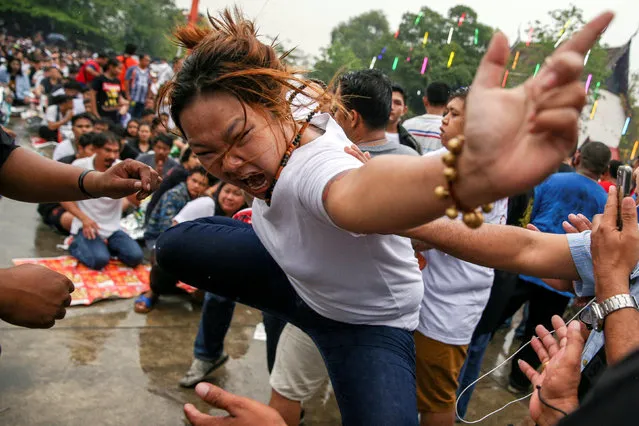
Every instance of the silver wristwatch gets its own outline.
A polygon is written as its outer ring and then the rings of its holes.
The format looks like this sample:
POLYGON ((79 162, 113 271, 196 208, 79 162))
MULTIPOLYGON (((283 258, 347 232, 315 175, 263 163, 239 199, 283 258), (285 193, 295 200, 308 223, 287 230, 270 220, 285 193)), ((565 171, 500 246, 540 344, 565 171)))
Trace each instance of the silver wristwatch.
POLYGON ((635 297, 629 294, 619 294, 609 298, 600 303, 593 302, 590 307, 583 311, 580 316, 580 320, 586 324, 589 329, 593 329, 596 331, 603 331, 605 318, 611 313, 624 308, 630 308, 639 309, 639 305, 635 297))

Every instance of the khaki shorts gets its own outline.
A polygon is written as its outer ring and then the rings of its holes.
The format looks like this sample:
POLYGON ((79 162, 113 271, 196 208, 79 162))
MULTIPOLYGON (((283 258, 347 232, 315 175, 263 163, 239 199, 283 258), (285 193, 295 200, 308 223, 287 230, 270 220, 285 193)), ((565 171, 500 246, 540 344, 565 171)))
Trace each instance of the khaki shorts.
POLYGON ((300 329, 288 323, 284 328, 279 339, 276 352, 275 363, 270 378, 270 386, 281 395, 290 400, 302 402, 307 401, 325 387, 329 377, 323 358, 312 339, 300 329))
POLYGON ((434 413, 454 411, 456 399, 456 393, 458 386, 458 377, 466 356, 468 345, 459 346, 446 344, 427 337, 416 331, 414 336, 416 351, 416 375, 418 412, 422 413, 429 412, 434 413))

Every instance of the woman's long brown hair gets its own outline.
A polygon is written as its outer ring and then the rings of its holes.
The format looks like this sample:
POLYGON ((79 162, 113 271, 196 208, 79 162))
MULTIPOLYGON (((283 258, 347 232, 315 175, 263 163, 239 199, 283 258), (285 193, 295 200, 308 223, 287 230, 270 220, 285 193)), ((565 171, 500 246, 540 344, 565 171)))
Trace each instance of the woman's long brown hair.
POLYGON ((318 90, 318 85, 311 85, 300 70, 289 69, 283 61, 288 52, 281 56, 277 54, 273 44, 267 45, 259 41, 254 23, 244 17, 238 8, 224 10, 217 19, 209 16, 210 28, 203 28, 190 25, 178 28, 174 34, 178 43, 190 51, 181 69, 172 80, 161 88, 159 105, 165 98, 169 102, 172 119, 183 134, 180 113, 199 95, 222 91, 227 92, 238 98, 242 104, 272 115, 284 126, 288 124, 294 126, 289 100, 286 95, 289 91, 301 92, 321 105, 334 104, 333 94, 326 90, 318 90))

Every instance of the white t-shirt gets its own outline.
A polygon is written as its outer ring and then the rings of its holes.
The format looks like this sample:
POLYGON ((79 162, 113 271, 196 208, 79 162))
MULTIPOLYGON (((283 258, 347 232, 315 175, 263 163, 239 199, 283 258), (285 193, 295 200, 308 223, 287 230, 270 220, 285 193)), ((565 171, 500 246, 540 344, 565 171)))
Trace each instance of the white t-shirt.
POLYGON ((342 172, 360 167, 362 163, 344 152, 344 148, 352 144, 338 125, 328 114, 320 114, 311 123, 325 130, 324 135, 294 151, 274 190, 270 207, 262 200, 256 199, 253 204, 253 226, 263 244, 287 275, 297 293, 314 311, 328 318, 347 323, 391 326, 413 331, 417 326, 420 302, 423 296, 423 283, 416 259, 409 239, 393 235, 356 235, 339 228, 332 222, 323 205, 322 194, 328 182, 342 172))
POLYGON ((386 132, 386 140, 393 143, 400 144, 400 142, 399 133, 390 133, 386 132))
MULTIPOLYGON (((120 221, 122 213, 122 199, 112 199, 105 196, 100 198, 75 201, 80 210, 99 225, 99 235, 103 238, 108 238, 115 232, 120 229, 120 221)), ((94 156, 75 160, 72 165, 87 169, 94 170, 94 156)), ((74 217, 71 227, 70 233, 73 235, 77 234, 82 227, 82 223, 78 218, 74 217)))
POLYGON ((212 197, 207 196, 203 196, 187 203, 173 219, 178 223, 189 221, 205 217, 209 217, 215 215, 215 202, 212 197))
MULTIPOLYGON (((432 249, 422 253, 427 261, 427 265, 422 272, 424 283, 424 295, 421 305, 419 325, 417 331, 430 338, 451 345, 465 345, 470 343, 474 331, 481 317, 483 311, 488 301, 494 277, 494 269, 488 268, 463 261, 440 251, 432 249)), ((503 199, 494 203, 493 211, 484 215, 485 222, 495 224, 506 224, 508 200, 503 199)), ((441 149, 427 155, 443 155, 447 149, 441 149)))
POLYGON ((441 132, 440 128, 442 124, 443 117, 439 115, 425 114, 405 121, 403 124, 404 128, 413 136, 420 145, 424 154, 440 149, 442 147, 441 140, 441 132))
MULTIPOLYGON (((63 119, 65 117, 59 113, 59 105, 50 105, 46 107, 45 115, 46 121, 54 123, 63 119)), ((72 132, 71 127, 71 121, 68 122, 59 127, 59 131, 66 135, 72 132)))
POLYGON ((61 158, 76 154, 72 143, 70 139, 65 139, 56 146, 53 152, 52 156, 53 160, 59 161, 61 158))

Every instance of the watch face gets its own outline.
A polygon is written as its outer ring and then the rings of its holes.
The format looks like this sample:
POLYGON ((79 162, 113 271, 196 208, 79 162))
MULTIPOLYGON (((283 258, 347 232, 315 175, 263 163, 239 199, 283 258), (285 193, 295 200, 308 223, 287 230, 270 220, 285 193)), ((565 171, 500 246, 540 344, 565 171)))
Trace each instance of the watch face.
POLYGON ((597 321, 595 313, 589 305, 587 308, 582 311, 579 317, 580 321, 584 323, 587 327, 589 331, 593 329, 597 321))

